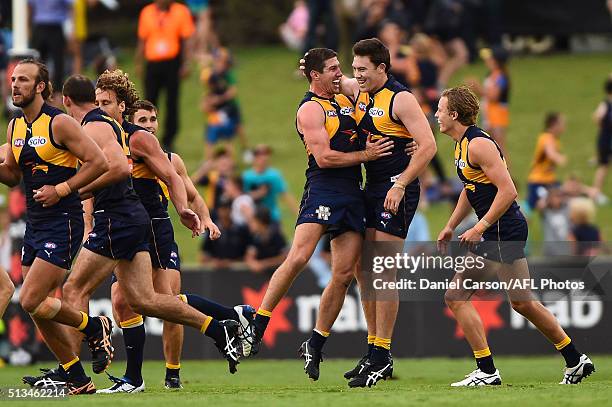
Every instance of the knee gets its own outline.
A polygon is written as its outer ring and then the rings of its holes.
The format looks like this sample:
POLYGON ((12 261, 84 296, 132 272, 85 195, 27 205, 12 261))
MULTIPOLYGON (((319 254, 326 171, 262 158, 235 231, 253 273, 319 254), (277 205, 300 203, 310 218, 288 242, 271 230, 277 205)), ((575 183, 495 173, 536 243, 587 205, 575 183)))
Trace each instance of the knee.
POLYGON ((291 269, 299 272, 305 267, 309 260, 309 258, 303 249, 298 249, 288 257, 286 261, 287 261, 291 269))
POLYGON ((460 297, 457 293, 451 290, 447 290, 444 296, 444 300, 449 309, 454 312, 460 308, 460 306, 466 301, 462 301, 459 299, 460 297))
POLYGON ((0 288, 0 296, 3 298, 11 298, 15 291, 15 288, 13 284, 9 280, 9 282, 7 285, 0 288))
POLYGON ((511 301, 511 305, 513 309, 517 312, 522 315, 528 314, 530 310, 534 309, 535 303, 536 302, 530 301, 511 301))
POLYGON ((135 296, 134 298, 130 298, 127 302, 127 304, 131 310, 135 313, 142 315, 153 316, 153 310, 152 303, 149 299, 143 298, 139 296, 135 296))
POLYGON ((354 277, 354 270, 352 267, 351 269, 339 270, 334 270, 332 277, 332 281, 337 284, 343 285, 348 288, 350 285, 354 277))
POLYGON ((72 281, 69 280, 63 285, 62 290, 63 297, 68 303, 73 303, 75 299, 82 298, 80 297, 86 296, 86 293, 72 281))
POLYGON ((27 290, 22 289, 20 293, 20 299, 19 297, 20 304, 24 311, 31 314, 35 312, 38 307, 42 302, 45 298, 38 298, 38 296, 32 294, 27 290))
POLYGON ((118 295, 117 296, 113 296, 112 301, 113 310, 119 319, 121 321, 125 320, 127 315, 132 313, 132 309, 122 296, 118 295))

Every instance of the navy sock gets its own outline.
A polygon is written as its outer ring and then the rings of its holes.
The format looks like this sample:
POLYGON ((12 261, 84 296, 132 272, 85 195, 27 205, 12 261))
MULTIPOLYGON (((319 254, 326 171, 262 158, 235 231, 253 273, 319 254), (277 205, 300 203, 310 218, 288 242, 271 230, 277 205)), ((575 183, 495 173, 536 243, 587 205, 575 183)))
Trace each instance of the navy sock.
POLYGON ((567 367, 573 367, 579 364, 581 354, 577 350, 572 342, 571 342, 559 351, 565 359, 567 367))
POLYGON ((374 364, 385 364, 389 361, 390 355, 390 351, 382 347, 377 346, 373 346, 371 354, 370 359, 374 364))
POLYGON ((270 320, 270 317, 257 313, 255 317, 253 322, 256 328, 256 332, 259 338, 263 337, 264 334, 268 324, 270 320))
POLYGON ((315 330, 313 330, 310 338, 308 341, 311 346, 315 349, 319 351, 321 351, 327 339, 328 338, 324 336, 315 330))
POLYGON ((216 319, 212 319, 207 328, 204 334, 210 337, 216 341, 214 342, 221 342, 221 343, 225 341, 225 336, 224 331, 220 324, 216 319))
POLYGON ((488 374, 492 374, 495 373, 496 368, 495 367, 492 355, 491 355, 480 358, 476 358, 477 367, 483 372, 488 374))
POLYGON ((374 345, 373 343, 369 343, 368 345, 368 349, 367 354, 368 358, 370 358, 374 349, 374 345))
POLYGON ((67 371, 60 365, 60 369, 64 371, 68 378, 77 382, 84 382, 89 380, 85 373, 82 365, 80 361, 78 361, 69 367, 67 371))
POLYGON ((142 382, 142 370, 144 347, 146 337, 144 325, 142 324, 137 326, 122 329, 126 351, 127 363, 125 374, 125 378, 134 386, 139 386, 142 382))
POLYGON ((179 377, 180 375, 180 368, 174 369, 166 367, 166 378, 175 377, 179 377))
POLYGON ((80 331, 82 332, 88 337, 90 337, 102 329, 101 321, 97 318, 89 316, 87 316, 88 320, 88 321, 85 327, 80 331))
POLYGON ((204 314, 210 316, 219 321, 229 319, 238 320, 238 315, 234 309, 217 303, 200 296, 193 294, 185 294, 188 304, 204 314))

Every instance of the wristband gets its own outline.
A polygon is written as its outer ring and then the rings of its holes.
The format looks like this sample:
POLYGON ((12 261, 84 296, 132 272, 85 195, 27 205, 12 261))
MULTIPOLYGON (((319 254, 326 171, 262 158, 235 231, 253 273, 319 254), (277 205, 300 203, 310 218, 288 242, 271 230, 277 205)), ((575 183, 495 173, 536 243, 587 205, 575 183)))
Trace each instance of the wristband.
POLYGON ((400 189, 403 191, 405 191, 406 185, 405 185, 400 182, 395 182, 391 188, 395 188, 400 189))
POLYGON ((473 227, 481 234, 483 234, 491 225, 490 223, 483 219, 482 219, 473 227))
POLYGON ((62 198, 70 194, 72 191, 70 187, 67 182, 63 182, 55 186, 55 188, 57 195, 61 198, 62 198))

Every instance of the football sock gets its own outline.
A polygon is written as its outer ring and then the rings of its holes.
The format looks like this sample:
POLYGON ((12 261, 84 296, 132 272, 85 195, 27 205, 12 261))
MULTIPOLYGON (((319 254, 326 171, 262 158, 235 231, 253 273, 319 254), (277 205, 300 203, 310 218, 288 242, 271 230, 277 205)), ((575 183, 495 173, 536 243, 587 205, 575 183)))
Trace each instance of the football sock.
POLYGON ((123 332, 124 343, 126 350, 127 365, 124 377, 134 386, 138 386, 142 384, 142 368, 146 335, 142 316, 139 316, 125 321, 119 322, 123 332))
POLYGON ((69 379, 79 382, 83 382, 89 379, 86 375, 79 359, 79 357, 75 357, 72 361, 61 365, 61 369, 64 371, 69 379))
POLYGON ((166 363, 166 378, 175 377, 179 377, 180 373, 180 363, 176 365, 166 363))
POLYGON ((473 352, 476 360, 477 366, 482 372, 489 374, 493 374, 496 370, 491 352, 489 348, 485 348, 485 349, 473 352))
POLYGON ((233 320, 238 320, 238 316, 234 309, 223 305, 194 294, 181 295, 186 298, 186 303, 206 315, 212 316, 214 318, 219 321, 230 319, 233 320))
POLYGON ((82 318, 83 318, 81 323, 77 329, 82 332, 88 337, 90 337, 102 328, 101 323, 98 318, 94 318, 90 316, 86 313, 81 311, 82 318))
POLYGON ((221 342, 221 343, 225 341, 224 331, 219 322, 208 315, 205 321, 200 330, 201 332, 215 340, 215 342, 221 342))
POLYGON ((376 337, 375 335, 368 335, 367 337, 367 341, 368 347, 367 356, 370 357, 372 353, 374 346, 374 344, 376 337))
POLYGON ((256 328, 256 332, 259 337, 263 337, 263 335, 266 329, 272 315, 272 312, 259 308, 255 316, 254 320, 254 324, 256 328))
POLYGON ((391 338, 385 338, 375 337, 374 345, 372 351, 370 358, 373 363, 378 364, 383 364, 388 362, 390 356, 391 338))
POLYGON ((577 350, 574 345, 570 338, 567 335, 565 339, 558 343, 554 344, 555 348, 561 353, 565 360, 567 367, 573 367, 579 364, 581 354, 577 350))
POLYGON ((310 338, 308 341, 311 346, 315 349, 319 351, 321 351, 326 341, 330 334, 329 332, 321 331, 314 329, 310 338))

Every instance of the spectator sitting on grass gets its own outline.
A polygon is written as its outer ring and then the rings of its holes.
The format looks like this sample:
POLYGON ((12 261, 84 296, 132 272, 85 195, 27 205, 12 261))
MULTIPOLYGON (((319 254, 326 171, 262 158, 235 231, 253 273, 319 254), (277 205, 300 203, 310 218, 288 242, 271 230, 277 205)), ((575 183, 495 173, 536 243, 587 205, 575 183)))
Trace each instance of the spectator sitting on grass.
POLYGON ((569 237, 570 241, 574 242, 574 247, 573 254, 580 256, 595 256, 599 254, 601 249, 601 235, 599 229, 594 223, 596 209, 594 203, 591 199, 583 197, 571 199, 569 206, 569 214, 572 227, 569 237))
POLYGON ((252 235, 251 244, 247 250, 245 260, 249 270, 255 273, 266 273, 271 275, 274 271, 285 259, 288 254, 286 241, 279 228, 272 224, 271 220, 270 211, 265 207, 258 207, 254 216, 249 225, 250 230, 252 235))
POLYGON ((569 209, 567 203, 567 197, 559 187, 553 187, 547 190, 546 196, 541 197, 536 206, 541 215, 543 235, 543 255, 550 256, 569 255, 571 251, 567 244, 570 228, 569 209))
POLYGON ((231 202, 226 199, 222 199, 217 208, 217 224, 221 232, 221 237, 216 240, 211 240, 206 236, 203 241, 200 254, 200 263, 209 265, 215 268, 229 268, 234 267, 243 262, 246 251, 250 241, 250 236, 248 228, 243 225, 237 225, 232 222, 231 215, 231 202))
POLYGON ((231 178, 234 173, 235 167, 235 162, 230 152, 225 147, 220 147, 214 152, 212 160, 205 161, 195 173, 191 177, 192 181, 199 186, 203 186, 207 188, 204 198, 208 205, 210 210, 212 219, 216 222, 216 209, 222 197, 224 190, 224 185, 227 179, 231 178))
POLYGON ((243 181, 241 176, 236 175, 225 181, 224 190, 225 197, 232 201, 231 210, 231 214, 232 222, 238 225, 247 225, 252 218, 255 211, 255 205, 251 196, 243 192, 243 181))

